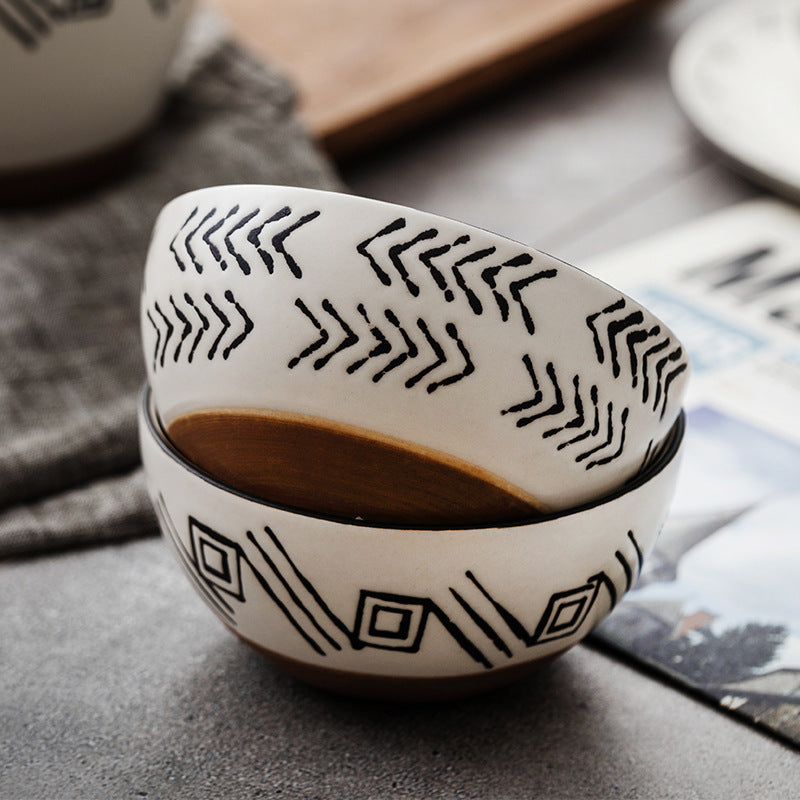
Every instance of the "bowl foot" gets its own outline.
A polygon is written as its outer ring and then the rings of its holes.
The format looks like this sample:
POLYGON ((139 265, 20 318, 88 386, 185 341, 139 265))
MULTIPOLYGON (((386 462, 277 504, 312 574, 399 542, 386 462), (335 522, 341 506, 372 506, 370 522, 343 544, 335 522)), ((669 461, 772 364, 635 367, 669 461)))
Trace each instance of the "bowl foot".
POLYGON ((559 657, 567 648, 532 661, 475 674, 438 677, 401 677, 351 672, 307 664, 275 653, 249 640, 236 631, 231 631, 239 638, 274 665, 298 680, 325 691, 356 698, 409 703, 430 703, 456 700, 504 686, 527 676, 559 657))

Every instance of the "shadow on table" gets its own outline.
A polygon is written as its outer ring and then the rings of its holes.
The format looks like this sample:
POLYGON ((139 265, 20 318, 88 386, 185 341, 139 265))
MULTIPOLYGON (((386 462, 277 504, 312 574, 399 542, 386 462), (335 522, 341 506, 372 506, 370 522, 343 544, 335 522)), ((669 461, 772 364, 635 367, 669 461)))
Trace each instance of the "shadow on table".
POLYGON ((615 746, 614 723, 601 703, 592 697, 591 680, 579 654, 572 652, 518 683, 469 699, 434 705, 407 705, 350 699, 315 690, 278 671, 240 643, 233 640, 222 644, 174 690, 176 707, 167 711, 164 717, 184 724, 179 734, 184 752, 191 741, 211 755, 202 766, 210 772, 224 768, 237 774, 239 783, 270 787, 270 792, 308 792, 313 787, 315 796, 346 792, 349 797, 376 797, 383 791, 428 796, 441 792, 463 796, 527 796, 537 788, 551 793, 577 791, 588 797, 602 775, 607 789, 616 784, 615 775, 626 775, 625 783, 636 782, 630 757, 615 746))

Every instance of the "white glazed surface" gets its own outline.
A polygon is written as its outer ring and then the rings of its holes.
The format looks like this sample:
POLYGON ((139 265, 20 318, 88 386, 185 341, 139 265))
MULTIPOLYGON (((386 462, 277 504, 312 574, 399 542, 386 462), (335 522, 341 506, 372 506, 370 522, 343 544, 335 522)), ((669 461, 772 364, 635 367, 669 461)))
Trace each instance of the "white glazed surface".
POLYGON ((576 644, 613 608, 636 577, 662 526, 675 485, 679 460, 679 442, 646 481, 617 497, 576 512, 531 523, 475 530, 428 531, 381 528, 325 519, 264 504, 230 492, 185 466, 165 442, 147 397, 143 397, 139 417, 142 454, 147 483, 165 537, 196 590, 226 626, 273 653, 313 666, 382 676, 437 677, 472 675, 541 659, 576 644))
POLYGON ((139 133, 153 118, 161 100, 166 70, 172 58, 192 4, 191 0, 87 0, 75 3, 54 2, 49 4, 22 1, 3 4, 4 13, 0 30, 0 103, 4 118, 0 130, 0 171, 17 171, 56 164, 104 150, 139 133))
POLYGON ((230 186, 197 191, 172 200, 158 218, 148 255, 142 301, 142 335, 149 380, 164 423, 192 410, 215 407, 258 408, 312 415, 421 444, 475 464, 528 492, 550 510, 567 508, 608 493, 637 471, 677 417, 689 370, 686 357, 676 337, 650 313, 618 291, 573 267, 506 238, 423 212, 352 196, 288 187, 230 186))

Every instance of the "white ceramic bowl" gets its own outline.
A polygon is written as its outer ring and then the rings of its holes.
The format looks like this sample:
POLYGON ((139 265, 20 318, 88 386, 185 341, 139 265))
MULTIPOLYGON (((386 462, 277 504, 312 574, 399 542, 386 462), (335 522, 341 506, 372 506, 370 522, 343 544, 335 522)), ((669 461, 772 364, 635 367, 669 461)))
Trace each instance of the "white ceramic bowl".
POLYGON ((156 115, 162 95, 166 70, 175 50, 191 5, 190 0, 88 0, 43 2, 16 0, 0 3, 0 107, 4 119, 0 128, 0 177, 30 170, 59 165, 114 147, 139 134, 156 115))
POLYGON ((687 357, 675 335, 641 305, 583 271, 502 236, 416 210, 347 195, 291 187, 231 186, 198 190, 170 201, 158 218, 147 259, 142 301, 142 333, 149 380, 165 425, 190 412, 210 408, 253 408, 307 415, 425 446, 476 466, 531 495, 547 510, 565 509, 608 493, 636 473, 676 420, 689 371, 687 357))
POLYGON ((566 513, 501 527, 449 530, 392 529, 316 516, 259 501, 221 485, 182 458, 167 439, 148 391, 143 392, 139 412, 142 457, 148 486, 165 537, 198 594, 227 627, 291 673, 315 685, 352 694, 403 699, 444 699, 505 683, 579 642, 615 605, 635 581, 663 523, 675 485, 684 426, 681 414, 647 471, 612 496, 566 513))

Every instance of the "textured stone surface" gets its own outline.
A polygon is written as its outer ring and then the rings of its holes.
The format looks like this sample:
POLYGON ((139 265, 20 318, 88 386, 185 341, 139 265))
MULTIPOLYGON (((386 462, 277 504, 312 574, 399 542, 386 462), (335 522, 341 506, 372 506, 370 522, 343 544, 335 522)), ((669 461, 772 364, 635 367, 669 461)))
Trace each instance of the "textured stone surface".
POLYGON ((282 796, 297 798, 425 798, 638 797, 657 798, 794 797, 798 794, 797 753, 737 722, 594 651, 579 647, 525 681, 481 697, 440 706, 401 706, 350 701, 307 688, 279 672, 224 630, 195 594, 162 542, 151 539, 0 565, 0 660, 3 666, 0 699, 0 796, 5 800, 85 800, 89 798, 188 798, 208 800, 282 796))

